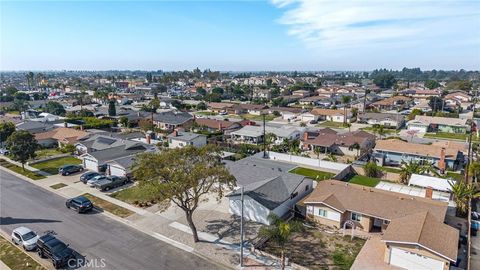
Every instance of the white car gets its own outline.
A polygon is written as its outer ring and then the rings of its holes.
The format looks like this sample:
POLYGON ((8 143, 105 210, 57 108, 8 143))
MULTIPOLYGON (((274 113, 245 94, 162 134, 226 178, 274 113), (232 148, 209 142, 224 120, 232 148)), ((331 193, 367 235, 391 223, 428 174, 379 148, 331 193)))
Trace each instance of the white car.
POLYGON ((11 235, 12 239, 12 242, 17 245, 22 245, 25 250, 35 250, 37 246, 37 241, 39 237, 35 232, 30 229, 26 227, 19 227, 15 229, 14 229, 11 235))
POLYGON ((99 175, 92 178, 93 179, 88 180, 86 184, 90 187, 94 187, 95 183, 96 183, 101 180, 106 179, 106 176, 104 175, 99 175))

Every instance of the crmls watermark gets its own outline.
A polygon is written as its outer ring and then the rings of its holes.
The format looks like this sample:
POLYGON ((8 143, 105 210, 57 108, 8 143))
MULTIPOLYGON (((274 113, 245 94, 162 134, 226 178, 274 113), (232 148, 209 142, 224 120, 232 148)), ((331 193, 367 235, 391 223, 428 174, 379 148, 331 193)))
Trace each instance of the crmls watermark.
POLYGON ((81 268, 79 267, 88 268, 105 268, 106 266, 106 260, 104 259, 89 259, 79 258, 77 259, 72 259, 68 261, 68 267, 73 268, 81 268))

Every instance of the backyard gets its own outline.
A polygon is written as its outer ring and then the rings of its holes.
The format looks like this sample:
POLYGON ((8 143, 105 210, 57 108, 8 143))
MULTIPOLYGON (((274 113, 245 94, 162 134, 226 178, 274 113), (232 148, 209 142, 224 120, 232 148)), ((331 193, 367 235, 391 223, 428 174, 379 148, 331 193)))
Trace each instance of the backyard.
POLYGON ((377 178, 373 178, 365 176, 360 175, 356 175, 351 178, 350 177, 349 183, 361 185, 371 187, 375 187, 381 180, 377 178))
MULTIPOLYGON (((351 239, 350 236, 343 236, 330 230, 320 231, 318 227, 309 226, 302 232, 294 234, 291 241, 287 245, 286 256, 291 261, 297 264, 313 269, 350 269, 357 255, 365 243, 365 240, 358 238, 351 239)), ((273 242, 267 241, 265 245, 261 250, 265 251, 278 257, 280 256, 280 250, 273 242)))
POLYGON ((318 181, 319 180, 331 179, 335 174, 328 172, 321 171, 307 168, 301 167, 297 167, 290 171, 290 173, 292 173, 305 176, 307 177, 318 181))
POLYGON ((38 163, 31 165, 33 167, 53 175, 58 173, 58 169, 63 166, 72 164, 73 165, 82 164, 81 160, 71 156, 67 156, 67 157, 58 158, 38 163))

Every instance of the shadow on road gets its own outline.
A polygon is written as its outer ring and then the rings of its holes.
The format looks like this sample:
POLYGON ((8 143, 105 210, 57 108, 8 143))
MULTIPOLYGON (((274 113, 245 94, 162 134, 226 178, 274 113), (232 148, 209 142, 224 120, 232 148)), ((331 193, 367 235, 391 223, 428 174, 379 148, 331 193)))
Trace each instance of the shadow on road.
POLYGON ((15 224, 34 223, 53 223, 62 222, 59 220, 42 219, 26 218, 20 218, 4 217, 0 217, 0 225, 10 225, 15 224))

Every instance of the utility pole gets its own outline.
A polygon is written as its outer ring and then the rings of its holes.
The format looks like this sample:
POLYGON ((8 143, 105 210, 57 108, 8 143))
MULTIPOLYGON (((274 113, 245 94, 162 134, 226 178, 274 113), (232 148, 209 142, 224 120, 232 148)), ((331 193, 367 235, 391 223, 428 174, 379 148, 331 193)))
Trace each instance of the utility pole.
POLYGON ((242 186, 241 189, 241 213, 240 232, 241 236, 240 237, 240 267, 244 267, 243 256, 244 236, 244 230, 243 226, 244 220, 244 186, 242 186))
POLYGON ((265 113, 262 114, 263 118, 263 143, 264 153, 263 157, 266 158, 267 158, 266 145, 266 126, 265 113))
MULTIPOLYGON (((472 211, 471 204, 471 198, 469 198, 468 203, 468 213, 467 220, 468 218, 467 227, 467 265, 466 269, 469 270, 471 269, 471 261, 470 263, 471 257, 470 258, 471 250, 471 211, 472 211)), ((468 176, 469 166, 471 162, 471 159, 473 159, 472 147, 473 125, 474 125, 473 120, 474 116, 473 116, 470 128, 469 140, 467 166, 465 174, 465 182, 468 186, 469 182, 468 176)), ((478 91, 474 94, 473 101, 473 105, 472 110, 474 115, 475 115, 475 107, 478 91)))

